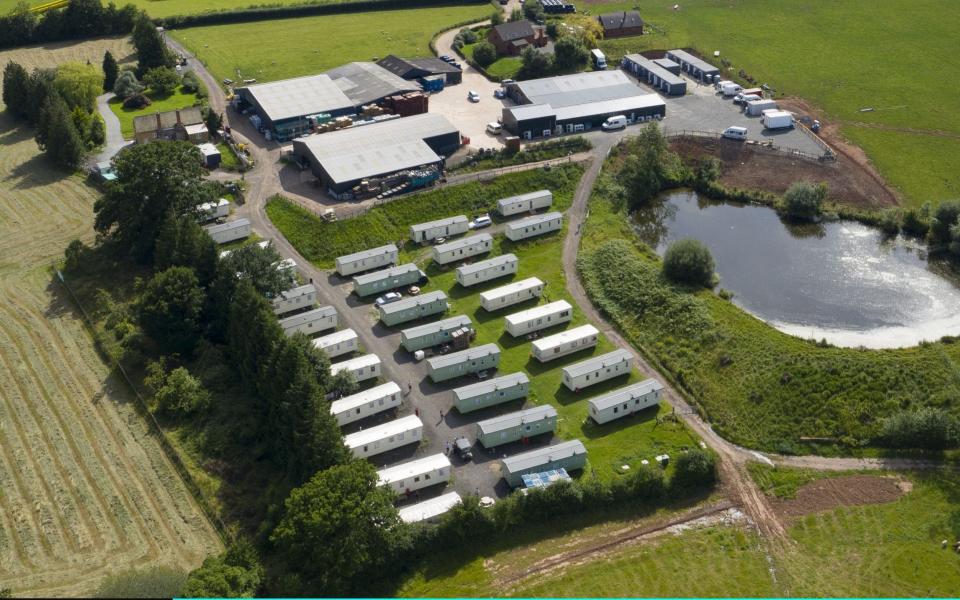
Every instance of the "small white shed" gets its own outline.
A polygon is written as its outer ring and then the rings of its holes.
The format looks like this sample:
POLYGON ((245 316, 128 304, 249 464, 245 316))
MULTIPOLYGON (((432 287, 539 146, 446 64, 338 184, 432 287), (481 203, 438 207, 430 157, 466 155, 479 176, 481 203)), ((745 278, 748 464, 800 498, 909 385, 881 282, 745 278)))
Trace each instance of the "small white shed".
POLYGON ((352 328, 347 328, 313 340, 314 347, 324 352, 330 359, 354 352, 359 351, 359 341, 357 333, 352 328))
POLYGON ((609 393, 588 400, 588 412, 591 418, 598 424, 603 424, 641 411, 659 404, 663 386, 660 382, 654 379, 648 379, 641 382, 615 390, 609 393))
POLYGON ((419 443, 422 438, 422 421, 415 415, 410 415, 367 429, 344 436, 344 443, 356 458, 366 458, 410 444, 419 443))
POLYGON ((513 241, 517 241, 545 234, 562 229, 563 217, 561 212, 551 212, 537 215, 506 224, 505 233, 507 238, 513 241))
POLYGON ((346 371, 351 372, 356 382, 359 382, 379 377, 381 373, 382 362, 376 354, 369 354, 336 363, 331 364, 331 374, 335 375, 342 371, 346 371))
POLYGON ((412 505, 403 507, 398 510, 399 517, 405 523, 434 522, 441 516, 457 505, 461 504, 462 500, 460 496, 457 492, 452 492, 433 498, 412 505))
POLYGON ((471 236, 432 247, 432 257, 434 261, 440 264, 448 264, 489 252, 492 248, 493 244, 493 240, 491 235, 486 233, 482 233, 477 235, 471 236))
POLYGON ((507 332, 516 338, 544 329, 568 322, 572 319, 572 306, 564 300, 560 300, 537 307, 509 315, 505 319, 507 332))
POLYGON ((567 388, 575 392, 595 384, 620 376, 629 376, 633 366, 633 356, 628 350, 619 349, 597 356, 562 368, 562 381, 567 388))
POLYGON ((596 346, 598 342, 599 332, 594 326, 588 324, 534 341, 532 345, 532 355, 541 362, 546 362, 589 348, 596 346))
POLYGON ((311 336, 316 333, 330 329, 336 328, 338 324, 338 316, 336 310, 331 306, 324 306, 306 312, 297 314, 280 320, 279 323, 284 332, 288 336, 292 336, 298 332, 311 336))
POLYGON ((409 226, 410 237, 413 242, 419 243, 428 242, 440 237, 447 237, 460 234, 465 233, 469 230, 469 223, 467 217, 463 215, 453 217, 409 226))
POLYGON ((398 248, 393 244, 379 247, 336 258, 335 262, 337 274, 345 276, 390 266, 396 263, 398 256, 398 248))
POLYGON ((378 471, 378 484, 388 488, 398 494, 404 494, 449 481, 452 469, 452 465, 448 457, 443 452, 385 468, 378 471))
POLYGON ((489 259, 461 266, 456 269, 456 280, 462 286, 467 287, 516 273, 520 264, 515 254, 506 254, 489 259))
POLYGON ((227 243, 248 237, 251 232, 251 223, 246 217, 225 223, 206 226, 205 229, 210 236, 216 243, 221 244, 227 243))
POLYGON ((334 401, 330 405, 330 411, 340 426, 345 425, 400 406, 402 402, 402 390, 395 382, 389 382, 334 401))
POLYGON ((310 307, 316 303, 317 292, 314 284, 305 284, 307 285, 298 286, 282 292, 276 297, 272 299, 272 305, 274 313, 278 315, 310 307))
POLYGON ((532 277, 481 293, 480 297, 481 305, 486 311, 491 312, 536 298, 541 297, 544 287, 544 283, 536 277, 532 277))
POLYGON ((497 200, 497 211, 503 216, 508 216, 529 212, 551 207, 553 200, 552 193, 548 190, 540 190, 497 200))

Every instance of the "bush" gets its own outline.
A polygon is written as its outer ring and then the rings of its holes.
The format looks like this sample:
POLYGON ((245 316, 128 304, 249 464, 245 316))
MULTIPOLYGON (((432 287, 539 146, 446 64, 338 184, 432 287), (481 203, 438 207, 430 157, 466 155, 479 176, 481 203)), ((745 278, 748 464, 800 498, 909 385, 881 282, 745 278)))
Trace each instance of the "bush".
POLYGON ((671 243, 665 254, 663 264, 663 274, 669 279, 679 283, 704 287, 712 287, 714 274, 714 261, 708 248, 698 240, 686 239, 671 243))
POLYGON ((879 227, 888 235, 895 235, 900 231, 901 223, 901 215, 899 210, 895 208, 888 208, 882 212, 879 223, 879 227))
POLYGON ((152 101, 148 97, 141 93, 138 93, 126 98, 123 103, 123 107, 129 109, 141 109, 151 105, 152 101))
POLYGON ((469 28, 464 28, 458 33, 458 37, 462 40, 464 44, 472 44, 477 43, 478 37, 476 32, 469 28))
POLYGON ((586 47, 577 37, 570 36, 560 38, 555 44, 555 52, 554 61, 557 68, 561 70, 572 70, 581 67, 587 63, 590 55, 589 51, 586 47))
POLYGON ((186 580, 186 574, 178 569, 167 567, 152 567, 140 570, 131 570, 108 577, 95 592, 94 597, 99 598, 151 598, 174 597, 180 596, 186 580))
POLYGON ((881 445, 893 448, 912 448, 934 450, 941 450, 957 446, 960 442, 960 419, 941 409, 927 407, 914 411, 902 411, 883 420, 878 440, 881 445))
POLYGON ((825 184, 815 184, 811 182, 802 181, 793 183, 784 194, 782 204, 782 211, 789 216, 800 219, 811 220, 821 213, 823 203, 827 194, 827 188, 825 184))
POLYGON ((485 68, 497 60, 497 53, 495 47, 490 42, 482 41, 475 46, 473 52, 473 60, 481 67, 485 68))
POLYGON ((670 483, 671 490, 677 493, 711 488, 717 481, 716 465, 716 456, 711 452, 697 448, 680 455, 676 460, 675 471, 670 483))
POLYGON ((148 86, 151 91, 158 95, 169 95, 180 85, 180 77, 173 68, 165 67, 157 67, 146 72, 143 78, 143 83, 148 86))
POLYGON ((168 415, 180 417, 199 412, 209 407, 210 397, 209 391, 205 390, 199 380, 194 377, 184 367, 179 367, 166 375, 164 383, 156 393, 157 410, 168 415))
POLYGON ((135 73, 130 70, 123 70, 117 77, 113 89, 115 95, 123 99, 129 98, 141 92, 144 88, 138 80, 135 73))

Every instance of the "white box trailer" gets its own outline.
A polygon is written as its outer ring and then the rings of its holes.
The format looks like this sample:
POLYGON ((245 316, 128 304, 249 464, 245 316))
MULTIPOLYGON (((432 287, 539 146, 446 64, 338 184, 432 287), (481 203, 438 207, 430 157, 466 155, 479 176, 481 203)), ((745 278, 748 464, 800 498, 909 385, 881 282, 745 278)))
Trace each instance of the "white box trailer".
POLYGON ((216 243, 221 244, 227 243, 248 237, 251 232, 251 223, 246 217, 225 223, 206 226, 205 229, 210 236, 216 243))
POLYGON ((509 315, 505 319, 507 332, 516 338, 544 329, 568 322, 572 319, 572 306, 563 299, 540 306, 509 315))
POLYGON ((761 99, 757 100, 751 101, 746 104, 745 109, 746 114, 750 116, 757 116, 762 115, 763 111, 768 110, 776 110, 778 107, 775 100, 771 99, 761 99))
POLYGON ((360 275, 353 278, 353 290, 360 298, 415 284, 425 277, 424 273, 413 262, 393 267, 360 275))
POLYGON ((378 485, 388 488, 398 494, 408 494, 414 491, 449 481, 452 469, 452 465, 448 457, 443 452, 378 470, 378 485))
POLYGON ((513 222, 507 224, 505 230, 505 236, 512 241, 517 241, 545 234, 551 232, 560 230, 562 227, 563 217, 561 213, 557 212, 550 212, 539 215, 537 215, 513 222))
POLYGON ((292 336, 298 332, 303 333, 309 336, 330 329, 336 328, 338 324, 338 316, 336 310, 331 306, 324 306, 309 311, 285 318, 280 320, 279 323, 284 332, 288 336, 292 336))
POLYGON ((594 326, 588 324, 534 341, 532 345, 532 355, 541 362, 546 362, 589 348, 596 346, 598 342, 599 332, 594 326))
POLYGON ((761 114, 761 122, 766 129, 781 129, 794 127, 794 121, 793 116, 790 112, 779 110, 763 110, 761 114))
POLYGON ((274 313, 279 315, 313 306, 316 302, 317 294, 314 284, 305 284, 307 285, 298 286, 282 292, 271 301, 274 313))
POLYGON ((575 392, 595 384, 620 376, 629 376, 633 366, 633 355, 625 349, 618 349, 611 352, 598 356, 562 368, 562 376, 563 384, 570 390, 575 392))
POLYGON ((456 280, 462 286, 467 287, 516 273, 519 265, 518 258, 513 254, 507 254, 461 266, 456 269, 456 280))
POLYGON ((493 240, 491 234, 483 233, 432 247, 432 259, 439 264, 448 264, 489 252, 492 248, 493 244, 493 240))
POLYGON ((535 407, 495 417, 478 422, 476 426, 476 440, 488 449, 500 445, 518 441, 556 430, 558 414, 555 408, 550 405, 541 405, 535 407))
POLYGON ((648 379, 641 382, 615 390, 609 393, 588 400, 588 412, 591 418, 598 424, 603 424, 641 411, 659 404, 663 386, 660 382, 654 379, 648 379))
POLYGON ((207 202, 196 206, 196 212, 198 219, 202 222, 206 222, 217 219, 229 217, 231 203, 225 199, 221 198, 216 201, 207 202))
POLYGON ((401 331, 401 344, 409 353, 451 342, 451 334, 463 328, 472 328, 472 323, 470 318, 464 315, 457 316, 409 328, 401 331))
POLYGON ((403 507, 398 510, 398 515, 403 522, 409 524, 424 522, 435 522, 441 516, 462 502, 460 495, 456 492, 452 492, 433 498, 412 505, 403 507))
POLYGON ((337 273, 342 276, 346 276, 389 266, 396 263, 398 256, 398 249, 393 243, 336 258, 335 263, 337 273))
POLYGON ((445 355, 437 356, 427 359, 428 374, 435 383, 440 382, 491 369, 496 369, 500 360, 500 349, 496 344, 491 343, 445 355))
POLYGON ((359 351, 359 339, 357 334, 352 328, 347 328, 313 340, 314 347, 324 352, 330 359, 354 352, 359 351))
POLYGON ((503 216, 510 216, 522 213, 530 212, 551 207, 553 200, 553 196, 551 191, 547 190, 536 191, 509 197, 498 200, 497 205, 497 211, 503 216))
POLYGON ((416 243, 420 243, 429 242, 440 237, 447 237, 460 234, 465 233, 469 230, 469 222, 466 216, 462 215, 419 224, 411 225, 409 229, 411 240, 416 243))
POLYGON ((381 373, 382 363, 378 356, 374 354, 369 354, 336 363, 331 364, 330 370, 332 375, 335 375, 342 371, 347 371, 351 373, 356 381, 359 382, 379 377, 381 373))
POLYGON ((422 421, 415 415, 410 415, 367 429, 344 436, 344 443, 356 458, 365 458, 379 454, 413 443, 419 443, 422 438, 422 421))
POLYGON ((340 427, 400 406, 402 402, 402 389, 394 382, 389 382, 334 401, 330 405, 330 411, 340 427))
POLYGON ((487 291, 480 294, 481 305, 486 311, 491 312, 535 298, 539 298, 543 294, 544 283, 536 277, 532 277, 487 291))

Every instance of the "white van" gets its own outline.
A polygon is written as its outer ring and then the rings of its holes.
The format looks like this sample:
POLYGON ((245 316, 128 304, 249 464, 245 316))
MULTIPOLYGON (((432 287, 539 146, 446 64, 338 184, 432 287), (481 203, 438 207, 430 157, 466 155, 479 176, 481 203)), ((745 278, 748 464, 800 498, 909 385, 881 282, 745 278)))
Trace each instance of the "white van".
POLYGON ((486 125, 486 131, 493 135, 499 135, 502 131, 502 127, 501 123, 497 122, 491 122, 486 125))
POLYGON ((623 115, 616 115, 608 118, 602 125, 602 129, 605 131, 611 131, 625 128, 627 124, 627 118, 623 115))
POLYGON ((725 97, 734 96, 739 93, 743 90, 742 86, 733 82, 726 81, 728 82, 721 82, 720 86, 720 90, 725 97))
POLYGON ((745 127, 735 126, 731 126, 723 130, 722 137, 729 139, 736 140, 747 140, 747 130, 745 127))

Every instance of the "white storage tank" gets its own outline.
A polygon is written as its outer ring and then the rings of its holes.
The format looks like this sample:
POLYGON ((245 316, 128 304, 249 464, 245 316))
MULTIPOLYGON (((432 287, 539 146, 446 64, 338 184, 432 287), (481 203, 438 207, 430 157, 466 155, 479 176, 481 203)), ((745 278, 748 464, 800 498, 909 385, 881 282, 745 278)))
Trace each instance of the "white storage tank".
POLYGON ((324 306, 306 312, 297 314, 280 320, 279 324, 287 336, 291 336, 298 332, 303 333, 309 336, 330 329, 336 328, 338 324, 338 316, 336 310, 331 306, 324 306))
POLYGON ((562 368, 562 381, 567 388, 575 392, 579 390, 616 377, 629 375, 633 366, 633 356, 628 350, 618 349, 608 353, 598 356, 562 368))
POLYGON ((409 415, 390 422, 351 434, 344 437, 344 443, 356 458, 366 458, 410 444, 419 443, 422 438, 422 430, 423 426, 421 420, 416 415, 409 415))
POLYGON ((641 411, 659 404, 663 387, 661 383, 653 378, 638 383, 618 389, 606 394, 588 400, 588 412, 591 418, 598 424, 603 424, 641 411))
POLYGON ((456 269, 456 280, 462 286, 467 287, 516 273, 519 265, 517 257, 513 254, 507 254, 461 266, 456 269))
POLYGON ((216 243, 221 244, 227 243, 248 237, 251 232, 251 224, 248 219, 242 218, 220 224, 210 225, 204 228, 210 236, 216 243))
POLYGON ((400 406, 402 402, 402 389, 394 382, 389 382, 334 401, 330 405, 330 410, 340 427, 400 406))
POLYGON ((378 471, 378 484, 388 488, 398 494, 408 494, 414 491, 449 481, 452 469, 451 460, 443 453, 438 453, 433 455, 385 468, 378 471))
POLYGON ((429 242, 440 237, 447 237, 460 234, 465 233, 469 230, 469 223, 467 217, 463 215, 459 215, 454 217, 412 225, 410 227, 410 237, 413 242, 418 243, 429 242))
POLYGON ((402 507, 398 511, 398 515, 403 522, 408 524, 424 522, 436 522, 438 518, 463 501, 457 492, 451 492, 434 498, 429 499, 419 503, 402 507))
POLYGON ((345 276, 390 266, 396 263, 398 256, 398 249, 394 244, 387 245, 336 258, 335 262, 337 274, 345 276))
POLYGON ((565 331, 533 342, 532 347, 532 355, 541 362, 547 362, 597 345, 599 334, 598 330, 593 326, 588 324, 565 331))
POLYGON ((439 264, 448 264, 489 252, 492 248, 493 244, 493 239, 488 233, 483 233, 432 247, 432 259, 439 264))
POLYGON ((357 382, 374 379, 380 376, 382 364, 378 356, 374 354, 368 354, 359 357, 336 363, 331 364, 331 374, 335 375, 342 371, 349 371, 357 382))
POLYGON ((516 338, 544 329, 568 322, 572 319, 572 306, 564 300, 560 300, 537 307, 509 315, 505 319, 507 332, 516 338))
POLYGON ((313 340, 314 347, 324 352, 330 359, 354 352, 359 351, 359 341, 357 333, 351 327, 313 340))
POLYGON ((553 200, 552 193, 548 190, 539 190, 536 191, 509 197, 498 200, 497 207, 498 212, 503 216, 508 216, 529 212, 551 207, 553 200))
POLYGON ((544 287, 544 283, 536 277, 532 277, 487 291, 480 294, 481 305, 486 311, 491 312, 536 298, 542 295, 544 287))
POLYGON ((562 214, 557 212, 544 213, 506 224, 505 233, 507 238, 513 241, 517 241, 545 234, 551 232, 560 230, 562 228, 563 218, 562 214))
POLYGON ((317 295, 315 286, 313 284, 301 285, 282 292, 271 301, 274 313, 278 315, 310 307, 315 304, 317 295))

